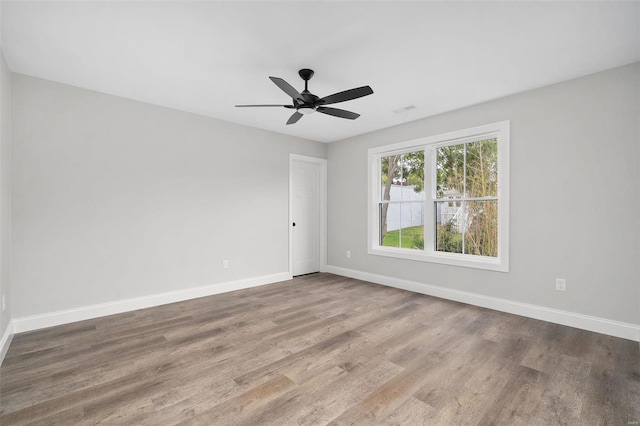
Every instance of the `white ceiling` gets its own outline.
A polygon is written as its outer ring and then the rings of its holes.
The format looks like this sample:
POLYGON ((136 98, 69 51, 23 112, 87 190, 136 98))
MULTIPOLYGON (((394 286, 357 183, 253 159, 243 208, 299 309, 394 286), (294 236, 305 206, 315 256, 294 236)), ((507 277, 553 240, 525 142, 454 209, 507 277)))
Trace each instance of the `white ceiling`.
POLYGON ((630 63, 640 61, 640 2, 376 2, 362 1, 232 2, 210 1, 44 1, 2 1, 2 48, 11 71, 322 142, 334 141, 630 63), (284 125, 292 111, 282 108, 233 108, 236 103, 290 103, 290 99, 267 78, 272 75, 283 78, 299 90, 304 86, 296 71, 304 66, 316 70, 308 89, 320 96, 368 84, 376 92, 370 96, 332 106, 357 112, 363 115, 354 122, 317 113, 303 118, 295 125, 284 125), (416 108, 401 114, 392 111, 410 105, 416 108))

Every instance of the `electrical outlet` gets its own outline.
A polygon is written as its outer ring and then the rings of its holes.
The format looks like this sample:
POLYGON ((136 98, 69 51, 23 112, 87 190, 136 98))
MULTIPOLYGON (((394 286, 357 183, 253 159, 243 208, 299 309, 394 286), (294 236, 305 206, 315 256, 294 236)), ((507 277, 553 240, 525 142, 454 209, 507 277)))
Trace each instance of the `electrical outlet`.
POLYGON ((229 261, 226 259, 225 258, 222 262, 222 265, 223 269, 228 269, 229 267, 229 261))
POLYGON ((351 258, 351 251, 349 250, 346 251, 346 256, 347 258, 351 258))
POLYGON ((556 281, 556 290, 559 291, 566 291, 566 279, 557 278, 556 281))

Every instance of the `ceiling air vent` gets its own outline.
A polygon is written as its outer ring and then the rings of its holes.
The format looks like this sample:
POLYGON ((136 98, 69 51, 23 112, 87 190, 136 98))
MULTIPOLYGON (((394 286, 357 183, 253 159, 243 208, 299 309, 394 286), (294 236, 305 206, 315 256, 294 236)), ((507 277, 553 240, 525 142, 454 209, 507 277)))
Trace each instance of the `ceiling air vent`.
POLYGON ((416 108, 416 106, 414 105, 409 105, 399 108, 393 110, 393 112, 397 114, 404 113, 411 110, 416 108))

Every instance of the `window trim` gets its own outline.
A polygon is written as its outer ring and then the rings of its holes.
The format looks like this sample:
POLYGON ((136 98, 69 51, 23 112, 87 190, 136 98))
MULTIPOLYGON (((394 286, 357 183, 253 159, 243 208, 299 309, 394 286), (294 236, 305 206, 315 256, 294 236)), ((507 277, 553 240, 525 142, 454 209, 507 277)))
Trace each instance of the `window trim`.
POLYGON ((499 122, 373 148, 368 150, 368 254, 397 258, 504 272, 509 272, 509 166, 510 120, 499 122), (498 257, 492 257, 454 253, 436 252, 433 248, 434 232, 427 232, 427 228, 436 223, 431 206, 436 199, 434 180, 436 171, 432 166, 434 147, 466 143, 489 137, 498 137, 498 177, 497 188, 498 210, 498 257), (380 162, 382 157, 399 153, 423 150, 425 151, 425 206, 424 210, 425 236, 425 249, 421 250, 379 246, 379 221, 378 214, 380 171, 380 162))

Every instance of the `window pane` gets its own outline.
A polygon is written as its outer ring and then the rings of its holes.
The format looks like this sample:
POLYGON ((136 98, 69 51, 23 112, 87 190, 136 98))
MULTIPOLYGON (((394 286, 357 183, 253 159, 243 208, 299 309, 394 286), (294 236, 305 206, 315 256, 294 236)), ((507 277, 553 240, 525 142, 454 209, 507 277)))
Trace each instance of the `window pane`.
POLYGON ((380 212, 381 216, 380 231, 381 246, 394 247, 400 247, 400 216, 401 212, 399 203, 394 203, 390 204, 386 203, 381 203, 380 212))
POLYGON ((424 250, 424 203, 393 203, 391 204, 381 204, 381 218, 385 216, 385 208, 386 210, 386 228, 381 224, 382 246, 393 247, 397 247, 424 250))
POLYGON ((466 188, 467 196, 472 197, 497 196, 498 159, 497 150, 498 146, 496 138, 470 143, 466 145, 466 188))
POLYGON ((399 155, 382 157, 380 165, 380 199, 384 201, 395 201, 424 200, 424 151, 418 151, 399 155))
POLYGON ((424 249, 424 226, 414 226, 412 227, 405 227, 400 230, 400 243, 402 248, 420 250, 424 249))
POLYGON ((464 211, 463 207, 464 203, 459 201, 455 202, 438 202, 434 203, 435 207, 436 226, 435 251, 454 253, 463 253, 462 248, 464 221, 464 211))
POLYGON ((437 183, 436 194, 437 198, 457 198, 461 197, 463 193, 464 167, 464 144, 448 146, 438 148, 436 153, 437 183))
POLYGON ((402 178, 401 155, 381 157, 381 169, 380 173, 381 179, 381 200, 392 201, 401 201, 401 188, 400 184, 402 178))
POLYGON ((419 200, 424 200, 424 170, 425 166, 424 161, 424 151, 415 151, 417 152, 406 153, 401 156, 401 167, 400 176, 402 187, 402 201, 419 200))
POLYGON ((498 205, 496 200, 487 200, 485 201, 470 201, 466 203, 468 213, 464 239, 464 250, 466 254, 478 255, 496 257, 498 252, 498 231, 497 227, 498 209, 498 205))
POLYGON ((400 246, 404 248, 423 250, 424 248, 424 203, 401 203, 401 218, 400 241, 400 246))

